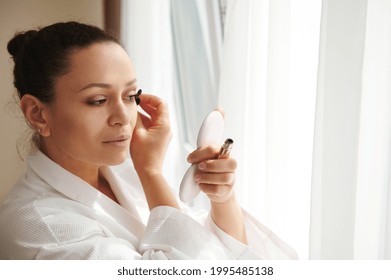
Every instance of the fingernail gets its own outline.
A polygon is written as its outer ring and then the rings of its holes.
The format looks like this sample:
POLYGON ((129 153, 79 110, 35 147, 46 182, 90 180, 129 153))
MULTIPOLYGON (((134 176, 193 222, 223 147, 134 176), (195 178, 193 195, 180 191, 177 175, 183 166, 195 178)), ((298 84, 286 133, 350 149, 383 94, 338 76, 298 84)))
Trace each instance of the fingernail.
POLYGON ((200 181, 201 177, 198 173, 197 175, 194 176, 194 180, 197 182, 200 181))
POLYGON ((198 164, 198 169, 203 170, 206 168, 206 163, 204 162, 202 162, 198 164))

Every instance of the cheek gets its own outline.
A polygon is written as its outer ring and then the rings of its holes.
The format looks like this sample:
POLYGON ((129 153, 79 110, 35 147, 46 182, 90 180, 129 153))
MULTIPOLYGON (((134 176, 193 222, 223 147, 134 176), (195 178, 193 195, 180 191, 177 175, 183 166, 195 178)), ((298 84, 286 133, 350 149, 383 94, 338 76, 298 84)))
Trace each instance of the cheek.
POLYGON ((79 110, 75 111, 75 108, 70 108, 66 110, 57 110, 55 115, 54 113, 50 125, 51 133, 54 138, 59 141, 69 141, 70 139, 87 138, 91 137, 99 131, 99 125, 104 120, 101 120, 103 114, 86 114, 83 110, 79 110))
POLYGON ((133 110, 130 115, 130 122, 131 128, 133 131, 136 125, 138 116, 138 112, 137 109, 135 110, 133 110))
MULTIPOLYGON (((82 139, 82 143, 91 138, 99 138, 101 134, 107 132, 108 120, 110 117, 110 112, 103 110, 86 110, 77 106, 70 106, 65 110, 53 110, 53 112, 49 126, 50 126, 52 136, 57 140, 64 141, 68 141, 71 139, 82 139)), ((137 108, 130 108, 129 113, 129 129, 131 134, 132 134, 137 122, 138 113, 137 108)))

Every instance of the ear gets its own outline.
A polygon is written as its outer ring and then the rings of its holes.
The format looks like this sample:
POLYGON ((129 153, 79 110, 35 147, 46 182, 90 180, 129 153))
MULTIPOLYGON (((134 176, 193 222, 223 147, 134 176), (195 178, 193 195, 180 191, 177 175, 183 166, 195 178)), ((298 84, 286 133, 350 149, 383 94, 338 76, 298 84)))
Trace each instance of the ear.
POLYGON ((48 124, 48 119, 45 113, 47 106, 37 98, 35 96, 28 94, 24 94, 20 101, 20 107, 29 125, 41 135, 44 136, 50 136, 50 130, 48 124))

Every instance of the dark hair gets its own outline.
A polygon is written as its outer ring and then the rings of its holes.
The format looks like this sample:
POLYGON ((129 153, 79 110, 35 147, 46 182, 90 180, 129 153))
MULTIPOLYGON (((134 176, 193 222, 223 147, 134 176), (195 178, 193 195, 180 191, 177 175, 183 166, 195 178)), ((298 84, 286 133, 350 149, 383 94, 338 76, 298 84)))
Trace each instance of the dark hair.
POLYGON ((54 91, 55 79, 61 75, 66 74, 69 70, 69 56, 75 49, 87 47, 95 43, 106 42, 113 42, 118 43, 118 41, 98 27, 76 22, 61 22, 36 30, 32 30, 16 34, 8 43, 7 48, 13 59, 15 64, 14 71, 14 84, 18 92, 20 99, 24 94, 28 93, 36 97, 43 102, 50 103, 54 100, 54 91))

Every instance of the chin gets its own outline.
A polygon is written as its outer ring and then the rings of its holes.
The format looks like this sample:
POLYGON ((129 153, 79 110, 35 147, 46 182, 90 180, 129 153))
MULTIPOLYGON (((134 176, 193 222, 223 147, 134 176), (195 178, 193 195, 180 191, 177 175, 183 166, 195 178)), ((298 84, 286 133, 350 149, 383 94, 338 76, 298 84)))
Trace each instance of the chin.
POLYGON ((103 161, 105 164, 103 165, 110 166, 114 166, 122 164, 128 157, 129 159, 129 151, 126 152, 128 153, 116 153, 115 156, 111 155, 107 156, 103 161))

